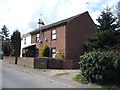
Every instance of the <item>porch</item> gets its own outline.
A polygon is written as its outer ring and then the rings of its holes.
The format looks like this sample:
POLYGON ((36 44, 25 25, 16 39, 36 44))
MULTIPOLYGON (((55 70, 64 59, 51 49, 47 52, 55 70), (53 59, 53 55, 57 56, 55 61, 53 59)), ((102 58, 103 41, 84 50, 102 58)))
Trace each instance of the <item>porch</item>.
POLYGON ((38 57, 39 55, 39 51, 36 47, 36 44, 32 44, 28 46, 27 46, 22 49, 22 57, 38 57))

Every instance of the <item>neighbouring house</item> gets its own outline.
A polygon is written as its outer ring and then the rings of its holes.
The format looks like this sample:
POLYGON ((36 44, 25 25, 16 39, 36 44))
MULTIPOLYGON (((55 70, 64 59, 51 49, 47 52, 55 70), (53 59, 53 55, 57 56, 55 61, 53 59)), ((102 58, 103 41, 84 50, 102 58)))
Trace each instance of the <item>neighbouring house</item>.
POLYGON ((83 54, 84 54, 85 50, 85 43, 88 38, 93 35, 96 31, 97 30, 95 25, 92 19, 87 11, 85 12, 80 14, 63 20, 53 23, 52 24, 43 26, 38 29, 36 29, 24 35, 23 34, 22 47, 22 51, 21 55, 23 55, 25 54, 30 57, 36 57, 40 55, 40 52, 41 50, 44 46, 45 45, 49 46, 50 50, 50 51, 49 55, 53 58, 59 58, 61 53, 64 55, 64 58, 66 65, 70 66, 73 62, 78 62, 79 60, 79 56, 83 54), (28 41, 28 45, 27 43, 28 41))
POLYGON ((26 57, 34 57, 38 56, 36 50, 37 52, 36 47, 36 43, 31 43, 31 37, 30 33, 26 33, 28 34, 24 34, 22 35, 21 48, 21 55, 19 56, 23 57, 21 56, 26 57))

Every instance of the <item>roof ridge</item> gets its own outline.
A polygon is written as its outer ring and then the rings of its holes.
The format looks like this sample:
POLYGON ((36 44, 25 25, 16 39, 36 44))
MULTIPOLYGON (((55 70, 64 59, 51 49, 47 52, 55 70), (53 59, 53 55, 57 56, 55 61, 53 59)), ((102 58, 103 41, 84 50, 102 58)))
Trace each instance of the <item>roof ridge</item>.
MULTIPOLYGON (((64 21, 70 19, 72 20, 73 19, 85 13, 88 13, 88 11, 85 11, 85 12, 75 15, 65 19, 59 20, 50 24, 47 25, 49 25, 59 22, 64 21)), ((42 27, 48 26, 46 25, 42 27)))
MULTIPOLYGON (((74 16, 72 16, 68 18, 61 20, 55 22, 44 26, 40 28, 42 29, 41 30, 45 30, 52 27, 59 25, 64 24, 69 22, 77 17, 86 13, 88 13, 88 11, 85 11, 85 12, 78 14, 74 16)), ((38 33, 40 30, 41 29, 36 29, 28 33, 32 33, 30 34, 34 33, 38 33)))

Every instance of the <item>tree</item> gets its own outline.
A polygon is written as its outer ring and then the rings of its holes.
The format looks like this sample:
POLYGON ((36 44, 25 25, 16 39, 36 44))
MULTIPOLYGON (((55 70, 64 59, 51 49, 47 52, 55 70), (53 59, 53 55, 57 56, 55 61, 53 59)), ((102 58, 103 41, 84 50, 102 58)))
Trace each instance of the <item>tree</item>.
POLYGON ((115 25, 116 21, 116 17, 114 17, 112 13, 110 8, 106 7, 106 9, 105 9, 100 13, 102 14, 98 17, 97 21, 99 22, 99 25, 97 25, 98 27, 98 32, 93 36, 88 39, 87 45, 89 50, 101 49, 104 50, 120 50, 120 33, 119 31, 115 31, 115 29, 117 25, 116 23, 115 25))
POLYGON ((14 31, 12 36, 11 37, 11 44, 13 56, 14 54, 16 59, 15 60, 15 64, 17 64, 17 57, 21 56, 20 55, 21 43, 21 35, 19 31, 18 30, 14 31))
POLYGON ((9 38, 9 32, 8 28, 4 25, 2 29, 1 28, 3 36, 3 40, 8 40, 9 38))
POLYGON ((115 29, 117 25, 116 23, 115 25, 117 18, 112 14, 111 10, 112 9, 107 6, 106 8, 101 11, 101 15, 99 16, 97 20, 99 24, 97 26, 98 30, 103 30, 101 31, 108 30, 115 30, 115 29))
POLYGON ((4 25, 2 29, 1 28, 2 32, 2 49, 4 52, 5 57, 6 55, 10 55, 10 51, 11 53, 10 48, 10 43, 9 32, 8 28, 4 25))
POLYGON ((119 50, 120 50, 120 32, 119 31, 107 30, 105 31, 100 31, 98 32, 93 36, 89 38, 87 43, 89 51, 90 50, 100 49, 105 50, 111 50, 109 51, 116 50, 114 51, 119 50))

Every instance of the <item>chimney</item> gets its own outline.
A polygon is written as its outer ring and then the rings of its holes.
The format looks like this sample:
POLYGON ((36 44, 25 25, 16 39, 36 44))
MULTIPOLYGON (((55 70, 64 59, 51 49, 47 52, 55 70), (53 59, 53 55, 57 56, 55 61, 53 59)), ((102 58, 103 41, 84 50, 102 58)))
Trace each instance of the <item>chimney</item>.
POLYGON ((39 20, 37 24, 37 29, 39 29, 43 26, 45 25, 43 21, 40 19, 39 20))

